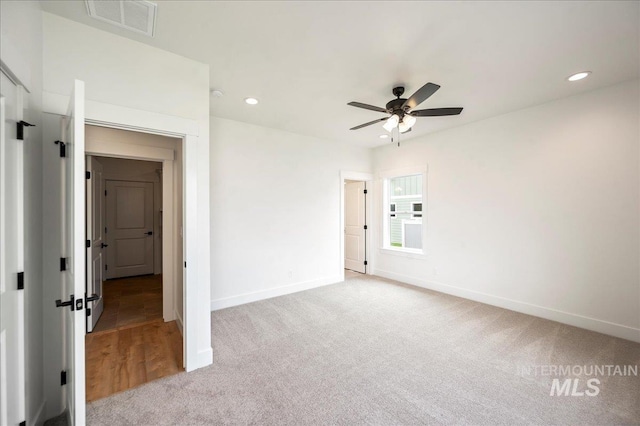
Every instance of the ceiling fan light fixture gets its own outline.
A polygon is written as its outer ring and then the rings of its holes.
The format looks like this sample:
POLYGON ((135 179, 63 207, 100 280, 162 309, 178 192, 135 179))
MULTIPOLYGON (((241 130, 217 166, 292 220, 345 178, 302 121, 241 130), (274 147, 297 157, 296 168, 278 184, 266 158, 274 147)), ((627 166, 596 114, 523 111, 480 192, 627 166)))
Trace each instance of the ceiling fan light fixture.
POLYGON ((386 131, 391 132, 394 128, 398 126, 400 120, 398 115, 394 114, 387 120, 383 126, 383 127, 386 131))
POLYGON ((416 122, 416 118, 408 114, 406 114, 403 118, 402 122, 400 122, 398 127, 400 133, 405 133, 405 132, 409 131, 416 122))
POLYGON ((258 104, 258 100, 257 99, 252 97, 247 97, 249 98, 245 98, 244 102, 250 105, 254 105, 258 104))
POLYGON ((404 133, 410 131, 416 122, 416 117, 437 117, 458 115, 463 111, 463 107, 434 108, 415 110, 416 107, 435 93, 441 87, 433 83, 427 83, 419 89, 411 96, 407 99, 400 98, 404 90, 404 87, 395 87, 392 94, 397 97, 386 104, 385 108, 354 101, 348 103, 347 105, 386 114, 391 114, 391 116, 382 117, 360 125, 351 128, 350 130, 356 130, 376 124, 384 122, 383 127, 387 132, 392 133, 393 129, 399 126, 399 132, 404 133))

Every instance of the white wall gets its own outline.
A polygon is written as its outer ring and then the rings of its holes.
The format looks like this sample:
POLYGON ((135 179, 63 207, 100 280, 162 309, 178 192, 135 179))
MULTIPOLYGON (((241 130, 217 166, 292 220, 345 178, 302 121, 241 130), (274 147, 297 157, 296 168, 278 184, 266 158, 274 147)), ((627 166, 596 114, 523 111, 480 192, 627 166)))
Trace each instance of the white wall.
POLYGON ((0 27, 2 43, 0 58, 20 80, 29 92, 27 109, 24 119, 37 126, 27 129, 24 147, 25 171, 25 277, 25 310, 28 314, 25 319, 26 383, 26 417, 27 424, 39 423, 45 420, 43 416, 45 404, 43 374, 43 316, 41 308, 43 303, 42 246, 42 80, 42 14, 39 3, 31 1, 14 2, 2 1, 0 5, 0 27))
POLYGON ((153 183, 153 214, 154 262, 154 274, 162 274, 162 230, 161 223, 162 201, 162 182, 160 178, 161 174, 156 171, 162 171, 162 163, 147 161, 132 160, 115 158, 101 157, 95 157, 103 166, 103 180, 110 180, 148 182, 153 183))
MULTIPOLYGON (((374 150, 374 167, 377 173, 410 166, 428 165, 426 259, 413 259, 374 252, 374 273, 387 277, 634 340, 640 341, 639 222, 639 137, 640 96, 638 80, 556 101, 430 135, 395 146, 386 146, 374 150)), ((376 185, 377 220, 380 224, 381 201, 380 181, 376 185)), ((377 248, 381 243, 380 226, 375 228, 377 248)))
POLYGON ((217 309, 340 281, 341 277, 340 240, 344 235, 340 227, 340 170, 370 172, 370 152, 366 149, 351 147, 344 143, 338 143, 224 119, 211 117, 211 159, 212 267, 211 308, 217 309))
MULTIPOLYGON (((198 302, 191 307, 189 314, 196 318, 187 324, 194 339, 188 339, 189 350, 194 356, 189 368, 195 368, 209 364, 211 360, 209 297, 210 286, 209 257, 209 232, 210 228, 209 195, 209 66, 204 64, 50 14, 43 13, 43 25, 44 107, 47 112, 64 113, 59 108, 72 89, 74 79, 84 80, 87 101, 91 101, 196 121, 197 142, 184 147, 184 153, 197 157, 197 165, 187 172, 197 180, 197 185, 189 187, 189 200, 193 200, 196 206, 194 220, 202 240, 191 242, 199 245, 192 267, 186 271, 196 277, 193 293, 199 296, 198 302)), ((54 365, 47 365, 46 374, 59 374, 59 369, 54 365)), ((56 178, 55 171, 48 168, 53 174, 43 176, 46 182, 56 178)), ((59 330, 52 329, 49 340, 59 338, 59 330)), ((52 238, 51 233, 45 227, 45 238, 52 238)), ((47 139, 45 150, 51 142, 47 139)))

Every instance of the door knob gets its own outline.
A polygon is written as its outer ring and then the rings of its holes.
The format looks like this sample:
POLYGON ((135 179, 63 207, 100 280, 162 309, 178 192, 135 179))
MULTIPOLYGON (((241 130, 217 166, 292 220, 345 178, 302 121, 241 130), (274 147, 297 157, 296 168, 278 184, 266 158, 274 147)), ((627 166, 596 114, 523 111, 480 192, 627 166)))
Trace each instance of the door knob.
POLYGON ((99 300, 100 296, 95 294, 93 294, 89 297, 86 297, 86 303, 91 302, 99 300))
POLYGON ((149 231, 144 234, 148 235, 153 235, 153 232, 151 231, 149 231))

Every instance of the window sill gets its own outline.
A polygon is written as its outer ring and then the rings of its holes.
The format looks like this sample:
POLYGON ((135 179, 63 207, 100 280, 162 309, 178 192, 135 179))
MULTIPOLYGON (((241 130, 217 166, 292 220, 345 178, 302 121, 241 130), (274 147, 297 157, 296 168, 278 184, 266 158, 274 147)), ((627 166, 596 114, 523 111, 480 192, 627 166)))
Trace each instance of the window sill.
POLYGON ((419 259, 426 259, 427 255, 424 251, 420 250, 410 249, 394 248, 390 247, 384 247, 379 249, 380 254, 390 255, 408 258, 419 259))

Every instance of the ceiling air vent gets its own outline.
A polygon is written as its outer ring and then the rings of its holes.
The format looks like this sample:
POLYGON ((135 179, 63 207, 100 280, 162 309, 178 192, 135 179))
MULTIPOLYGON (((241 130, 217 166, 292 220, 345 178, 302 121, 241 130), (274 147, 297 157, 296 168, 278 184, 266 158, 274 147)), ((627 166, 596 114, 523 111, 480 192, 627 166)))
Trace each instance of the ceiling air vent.
POLYGON ((149 1, 141 0, 86 0, 88 15, 94 18, 123 28, 150 36, 154 36, 156 12, 157 12, 157 5, 149 1))

